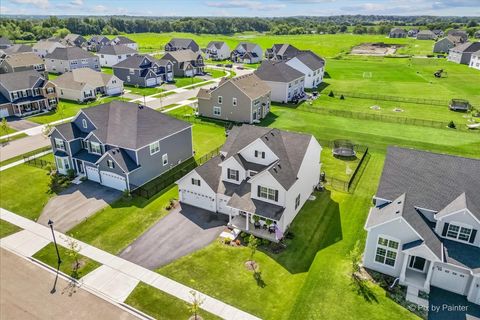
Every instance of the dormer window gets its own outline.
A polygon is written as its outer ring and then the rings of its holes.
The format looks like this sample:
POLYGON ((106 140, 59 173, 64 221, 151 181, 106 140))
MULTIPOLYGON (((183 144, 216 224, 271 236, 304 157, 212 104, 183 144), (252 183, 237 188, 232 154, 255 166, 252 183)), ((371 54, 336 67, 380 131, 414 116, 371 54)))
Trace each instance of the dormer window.
POLYGON ((444 227, 446 231, 446 234, 443 234, 448 238, 449 238, 462 241, 469 242, 471 241, 472 234, 474 234, 473 229, 465 226, 462 226, 451 223, 451 224, 446 223, 444 227))
POLYGON ((255 150, 255 156, 256 158, 260 158, 265 159, 265 153, 266 152, 262 151, 255 150))
POLYGON ((228 179, 232 180, 239 181, 239 172, 238 170, 228 169, 227 170, 227 175, 228 179))
POLYGON ((159 152, 160 150, 160 148, 159 141, 155 141, 157 142, 152 143, 149 145, 150 151, 150 155, 153 155, 159 152))
POLYGON ((113 170, 114 166, 115 168, 114 161, 109 159, 108 158, 107 163, 108 168, 112 168, 113 170))
POLYGON ((82 119, 82 127, 86 129, 88 127, 86 119, 82 119))

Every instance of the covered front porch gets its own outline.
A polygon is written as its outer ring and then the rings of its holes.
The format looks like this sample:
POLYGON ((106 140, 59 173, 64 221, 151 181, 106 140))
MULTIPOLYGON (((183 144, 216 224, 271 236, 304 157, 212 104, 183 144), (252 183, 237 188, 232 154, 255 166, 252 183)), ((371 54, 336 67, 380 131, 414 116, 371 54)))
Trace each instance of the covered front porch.
POLYGON ((265 220, 261 220, 252 222, 250 218, 247 219, 248 212, 247 215, 242 215, 240 214, 231 218, 228 225, 235 228, 253 235, 260 238, 268 240, 274 242, 278 242, 281 240, 277 238, 276 233, 274 227, 273 221, 269 227, 265 220))
POLYGON ((48 105, 45 99, 40 99, 27 100, 23 101, 19 101, 12 104, 14 115, 20 117, 27 116, 33 114, 42 112, 47 110, 48 109, 48 105))

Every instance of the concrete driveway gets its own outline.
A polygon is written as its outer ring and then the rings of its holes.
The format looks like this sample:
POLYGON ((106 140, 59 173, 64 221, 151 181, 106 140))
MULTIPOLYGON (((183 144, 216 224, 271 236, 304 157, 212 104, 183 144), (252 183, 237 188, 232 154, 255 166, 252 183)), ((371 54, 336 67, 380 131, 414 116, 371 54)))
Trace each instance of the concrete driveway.
POLYGON ((91 181, 85 181, 78 185, 73 185, 63 192, 49 200, 37 222, 46 225, 49 219, 53 220, 55 229, 62 232, 66 232, 98 211, 119 198, 122 194, 120 191, 106 187, 91 181))
POLYGON ((189 254, 206 246, 216 239, 225 228, 228 221, 227 216, 220 214, 214 214, 208 211, 190 206, 184 205, 178 205, 165 217, 159 221, 142 235, 133 243, 120 253, 120 257, 152 270, 169 263, 181 257, 189 254))
POLYGON ((429 298, 429 305, 428 320, 480 320, 480 306, 467 301, 466 297, 435 287, 431 287, 429 298))
POLYGON ((36 123, 28 120, 15 117, 9 117, 8 119, 7 117, 8 125, 8 126, 18 131, 22 131, 28 129, 39 126, 40 125, 36 123))

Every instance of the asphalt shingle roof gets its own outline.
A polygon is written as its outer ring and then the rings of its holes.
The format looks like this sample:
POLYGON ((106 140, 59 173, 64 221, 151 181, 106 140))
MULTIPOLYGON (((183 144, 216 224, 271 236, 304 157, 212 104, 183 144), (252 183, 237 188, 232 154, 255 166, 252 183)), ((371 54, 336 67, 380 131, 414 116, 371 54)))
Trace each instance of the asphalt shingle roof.
POLYGON ((44 63, 42 59, 35 54, 30 52, 26 52, 28 53, 19 53, 8 55, 5 59, 5 60, 10 66, 15 67, 24 66, 39 65, 43 65, 44 63))
POLYGON ((456 52, 461 52, 459 53, 467 52, 471 53, 480 50, 480 42, 475 42, 473 43, 468 42, 461 44, 449 50, 456 52))
POLYGON ((318 56, 314 53, 311 51, 303 51, 300 53, 298 53, 295 57, 312 70, 317 70, 323 68, 325 64, 325 60, 318 56))
POLYGON ((135 54, 138 52, 137 51, 131 48, 124 45, 104 45, 106 46, 101 46, 99 50, 97 52, 98 54, 113 55, 131 54, 135 54))
POLYGON ((271 92, 270 87, 257 76, 253 73, 249 73, 251 74, 247 74, 228 79, 222 79, 219 84, 217 88, 210 90, 204 89, 200 89, 196 97, 203 98, 210 98, 210 93, 216 90, 224 84, 229 82, 236 86, 239 90, 246 94, 250 99, 254 100, 271 92))
POLYGON ((221 49, 221 47, 226 43, 222 41, 212 41, 208 43, 207 48, 209 48, 213 46, 217 49, 221 49))
POLYGON ((97 58, 93 53, 89 52, 78 47, 67 47, 65 48, 56 48, 53 52, 49 53, 45 56, 45 59, 70 60, 86 59, 93 58, 97 58))
POLYGON ((73 69, 71 72, 67 72, 52 80, 52 82, 61 88, 67 88, 76 89, 83 88, 85 84, 87 84, 96 88, 105 86, 110 80, 115 75, 95 71, 89 68, 81 68, 77 69, 73 69))
POLYGON ((25 71, 16 72, 12 73, 0 74, 0 82, 2 86, 9 91, 15 91, 22 90, 34 87, 42 87, 45 82, 45 80, 37 71, 33 70, 29 70, 25 71))
POLYGON ((299 78, 304 77, 304 74, 297 70, 287 65, 285 61, 279 62, 275 62, 264 60, 261 64, 259 68, 254 73, 261 79, 266 81, 279 82, 290 82, 299 78))
POLYGON ((24 53, 32 52, 33 50, 32 46, 27 45, 23 44, 16 44, 2 50, 5 54, 9 54, 24 53))
POLYGON ((116 43, 121 45, 122 44, 127 44, 136 43, 136 42, 124 36, 118 36, 113 39, 113 40, 116 43))

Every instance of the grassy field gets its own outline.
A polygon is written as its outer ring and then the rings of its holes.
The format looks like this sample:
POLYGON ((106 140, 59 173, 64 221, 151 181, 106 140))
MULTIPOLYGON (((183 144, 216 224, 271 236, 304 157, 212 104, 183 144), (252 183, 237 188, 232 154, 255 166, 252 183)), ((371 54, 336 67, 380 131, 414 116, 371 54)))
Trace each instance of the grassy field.
POLYGON ((23 159, 23 157, 28 156, 34 155, 47 150, 50 148, 44 147, 41 148, 37 149, 26 153, 0 162, 0 166, 4 166, 10 163, 16 162, 17 161, 23 159))
POLYGON ((21 230, 22 229, 16 226, 6 221, 0 219, 0 238, 2 238, 10 235, 21 230))

